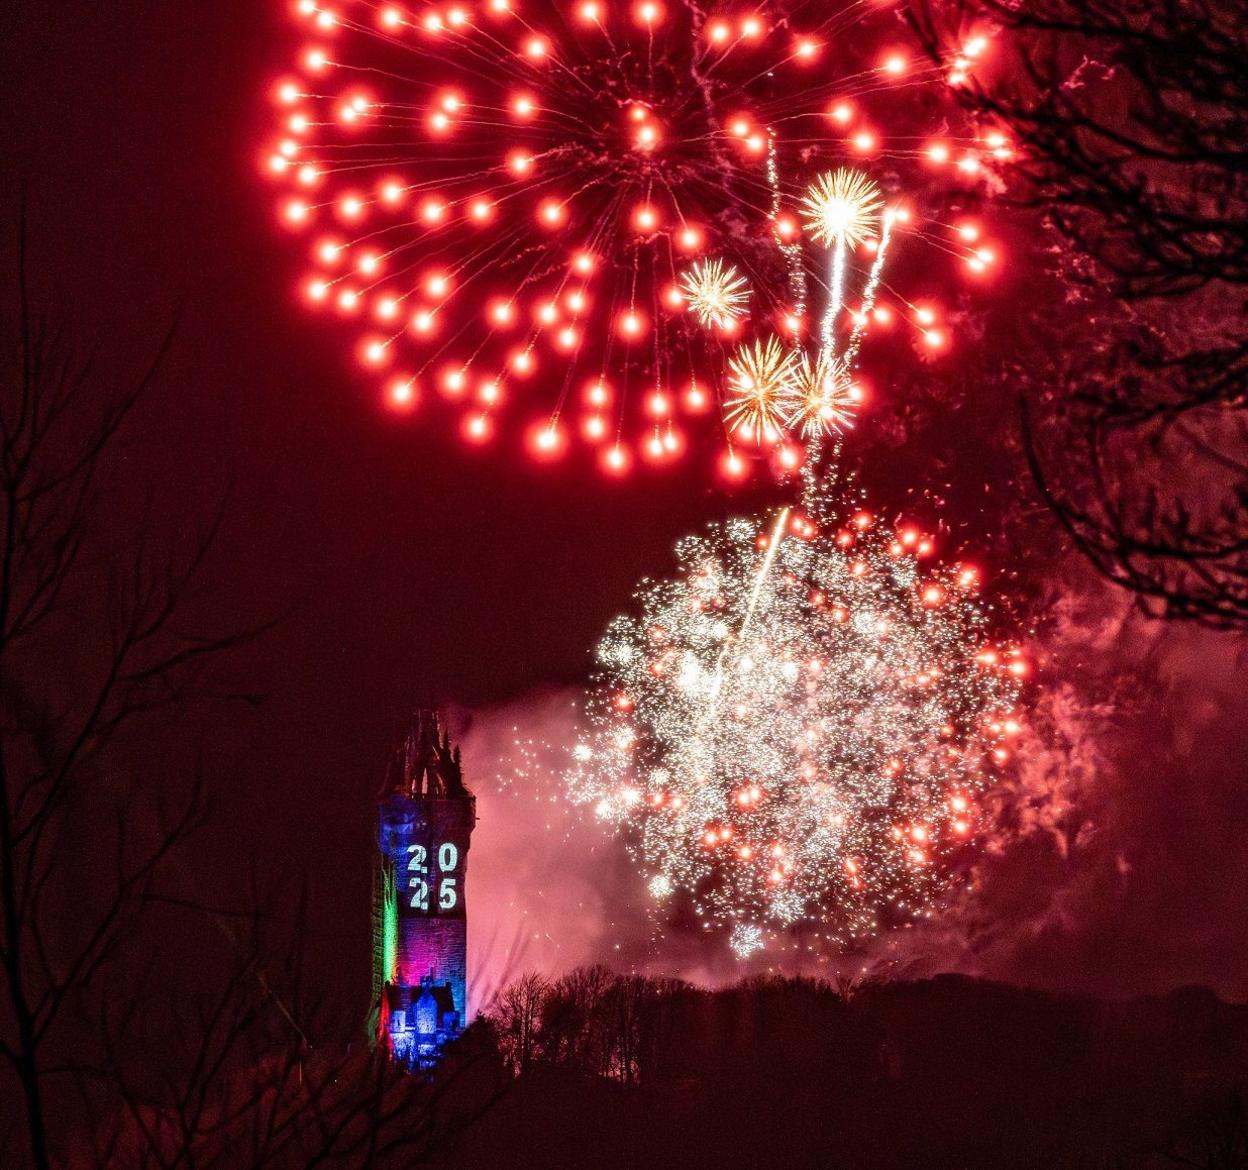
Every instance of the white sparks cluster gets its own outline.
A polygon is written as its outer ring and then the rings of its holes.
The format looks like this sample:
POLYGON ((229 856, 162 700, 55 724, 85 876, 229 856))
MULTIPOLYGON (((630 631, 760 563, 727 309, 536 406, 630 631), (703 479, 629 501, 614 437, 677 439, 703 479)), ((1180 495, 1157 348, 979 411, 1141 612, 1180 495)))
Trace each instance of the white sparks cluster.
POLYGON ((978 596, 975 570, 933 561, 933 541, 913 528, 885 526, 863 511, 840 523, 829 514, 786 513, 772 526, 737 519, 677 545, 678 572, 641 589, 637 614, 615 618, 597 649, 600 675, 587 700, 588 727, 568 776, 571 796, 620 828, 655 899, 684 901, 707 929, 729 928, 731 948, 742 958, 764 944, 762 931, 820 922, 840 944, 921 914, 949 879, 952 861, 975 833, 980 799, 1008 758, 1010 741, 1020 730, 1016 708, 1026 664, 1019 651, 995 640, 993 611, 978 596))
POLYGON ((690 309, 703 327, 731 328, 746 312, 751 294, 748 282, 736 267, 718 258, 695 263, 681 275, 680 290, 690 309))
POLYGON ((815 241, 829 247, 842 243, 852 247, 862 242, 876 227, 884 203, 879 188, 863 171, 840 167, 837 171, 822 174, 812 183, 802 201, 802 210, 806 227, 815 241))
POLYGON ((730 948, 738 958, 745 959, 757 951, 763 949, 764 945, 762 930, 756 925, 738 924, 732 931, 729 944, 730 948))

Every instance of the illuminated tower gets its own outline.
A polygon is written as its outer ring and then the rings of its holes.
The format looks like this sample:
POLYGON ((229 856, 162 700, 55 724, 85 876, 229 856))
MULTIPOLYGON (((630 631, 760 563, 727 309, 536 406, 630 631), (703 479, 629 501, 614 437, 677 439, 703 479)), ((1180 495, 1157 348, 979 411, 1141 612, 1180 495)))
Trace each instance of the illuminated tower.
POLYGON ((443 1046, 467 1024, 466 866, 471 834, 476 821, 475 798, 464 786, 458 747, 454 749, 434 710, 422 709, 414 715, 410 732, 393 757, 378 802, 377 850, 374 866, 374 913, 373 1009, 369 1030, 376 1040, 386 1042, 393 1059, 413 1070, 435 1064, 443 1046))

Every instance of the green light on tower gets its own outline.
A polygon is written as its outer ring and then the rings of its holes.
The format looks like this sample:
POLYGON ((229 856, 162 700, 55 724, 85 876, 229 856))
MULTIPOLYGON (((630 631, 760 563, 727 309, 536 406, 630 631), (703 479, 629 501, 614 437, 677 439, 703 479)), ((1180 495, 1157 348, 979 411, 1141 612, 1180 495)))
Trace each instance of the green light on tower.
POLYGON ((387 866, 384 878, 382 917, 382 967, 386 981, 393 980, 397 953, 397 903, 394 874, 391 868, 387 866))

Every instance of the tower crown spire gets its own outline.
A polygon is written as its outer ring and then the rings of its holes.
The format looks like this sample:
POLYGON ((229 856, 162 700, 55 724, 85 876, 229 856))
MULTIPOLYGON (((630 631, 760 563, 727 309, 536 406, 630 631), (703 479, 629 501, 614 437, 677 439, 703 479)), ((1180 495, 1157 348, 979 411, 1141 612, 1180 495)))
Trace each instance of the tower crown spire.
POLYGON ((392 755, 382 795, 401 794, 414 797, 441 798, 456 798, 469 796, 463 778, 460 748, 451 743, 450 736, 436 708, 427 705, 417 708, 413 713, 408 731, 392 755))

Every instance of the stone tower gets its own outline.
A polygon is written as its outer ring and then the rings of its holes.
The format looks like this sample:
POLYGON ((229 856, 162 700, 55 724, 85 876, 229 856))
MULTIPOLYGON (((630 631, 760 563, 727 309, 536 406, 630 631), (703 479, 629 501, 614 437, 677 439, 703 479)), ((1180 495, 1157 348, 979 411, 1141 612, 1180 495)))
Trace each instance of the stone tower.
POLYGON ((471 834, 476 822, 475 798, 464 785, 459 754, 433 709, 421 709, 413 716, 411 728, 393 756, 379 799, 374 877, 373 1007, 369 1034, 388 1046, 392 1059, 413 1070, 435 1064, 443 1046, 467 1025, 466 869, 471 834))

